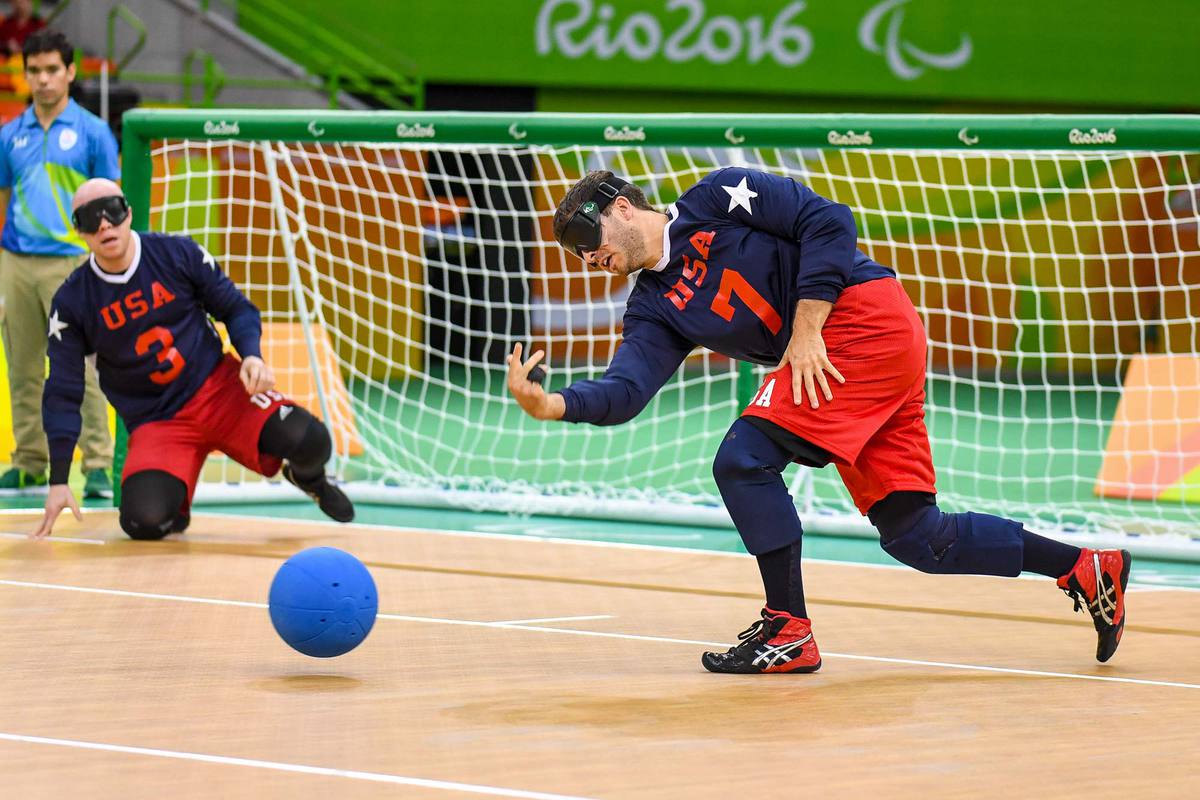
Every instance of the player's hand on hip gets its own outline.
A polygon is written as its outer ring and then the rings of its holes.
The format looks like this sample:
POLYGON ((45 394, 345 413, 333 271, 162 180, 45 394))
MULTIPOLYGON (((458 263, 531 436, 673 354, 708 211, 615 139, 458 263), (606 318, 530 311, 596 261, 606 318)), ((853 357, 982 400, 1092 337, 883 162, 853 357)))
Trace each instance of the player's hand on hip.
POLYGON ((268 391, 275 388, 275 377, 272 370, 261 358, 254 356, 249 356, 242 360, 240 371, 240 378, 248 394, 252 395, 268 391))
POLYGON ((833 396, 826 373, 840 383, 844 383, 845 379, 829 360, 824 342, 820 335, 799 337, 793 336, 778 367, 790 365, 792 372, 792 394, 794 404, 799 405, 806 396, 811 407, 815 409, 819 407, 819 393, 827 402, 832 401, 833 396))
POLYGON ((58 517, 65 508, 70 508, 77 520, 82 521, 82 515, 77 501, 72 491, 67 484, 52 484, 50 488, 45 502, 44 515, 37 529, 30 534, 30 538, 39 539, 49 536, 58 517))
MULTIPOLYGON (((510 392, 524 411, 532 417, 542 420, 556 420, 561 418, 565 412, 565 403, 561 395, 556 393, 546 394, 540 383, 540 378, 534 371, 545 355, 544 351, 540 350, 534 352, 528 361, 522 361, 523 346, 518 343, 506 360, 508 364, 507 385, 510 392)), ((537 371, 544 377, 544 370, 537 371)))

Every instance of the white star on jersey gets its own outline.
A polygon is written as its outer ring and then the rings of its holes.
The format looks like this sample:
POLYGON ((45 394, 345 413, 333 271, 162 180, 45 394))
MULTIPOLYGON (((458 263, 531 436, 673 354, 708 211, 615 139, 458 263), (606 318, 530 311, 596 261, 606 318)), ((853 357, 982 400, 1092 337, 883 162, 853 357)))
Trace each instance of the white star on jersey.
POLYGON ((61 332, 68 327, 68 323, 60 321, 57 310, 54 310, 49 318, 49 325, 48 338, 52 336, 62 342, 62 337, 61 332))
POLYGON ((753 214, 750 203, 751 198, 757 197, 758 193, 751 190, 747 187, 747 181, 744 176, 737 186, 721 186, 730 196, 730 202, 727 211, 732 212, 735 207, 741 207, 745 209, 748 214, 753 214))

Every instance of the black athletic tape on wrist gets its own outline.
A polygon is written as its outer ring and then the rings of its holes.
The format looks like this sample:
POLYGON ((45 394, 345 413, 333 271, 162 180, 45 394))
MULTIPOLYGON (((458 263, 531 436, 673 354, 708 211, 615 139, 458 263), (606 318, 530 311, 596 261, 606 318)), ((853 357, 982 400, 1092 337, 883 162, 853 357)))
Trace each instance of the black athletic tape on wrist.
POLYGON ((48 483, 52 485, 61 484, 68 484, 71 464, 70 459, 65 461, 60 461, 52 462, 50 468, 48 483))

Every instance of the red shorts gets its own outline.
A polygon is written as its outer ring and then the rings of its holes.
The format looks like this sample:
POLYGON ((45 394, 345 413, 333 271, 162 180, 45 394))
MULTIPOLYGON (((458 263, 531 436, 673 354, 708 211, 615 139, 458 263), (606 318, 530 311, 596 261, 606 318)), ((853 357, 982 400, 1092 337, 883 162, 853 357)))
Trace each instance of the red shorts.
POLYGON ((820 400, 819 408, 813 409, 805 396, 800 404, 793 403, 790 366, 772 372, 743 414, 764 418, 829 451, 857 508, 864 514, 877 502, 896 490, 935 492, 935 476, 924 415, 927 342, 924 326, 898 279, 879 279, 846 288, 837 300, 822 332, 829 359, 847 381, 843 385, 828 377, 833 401, 820 400))
POLYGON ((257 445, 262 428, 278 407, 294 405, 293 401, 274 391, 248 396, 239 376, 241 361, 227 353, 192 398, 170 419, 146 423, 135 429, 129 438, 127 455, 122 474, 122 481, 137 472, 151 469, 165 471, 187 484, 189 506, 201 470, 208 454, 214 450, 223 452, 247 468, 268 477, 275 475, 281 469, 281 459, 257 451, 257 445))

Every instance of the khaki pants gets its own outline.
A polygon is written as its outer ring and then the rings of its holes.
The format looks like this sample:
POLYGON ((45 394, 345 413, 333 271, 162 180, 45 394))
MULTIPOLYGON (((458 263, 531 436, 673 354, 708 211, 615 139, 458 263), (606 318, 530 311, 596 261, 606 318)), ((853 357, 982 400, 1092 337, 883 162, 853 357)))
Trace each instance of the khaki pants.
MULTIPOLYGON (((27 256, 0 249, 0 331, 7 363, 11 400, 15 449, 10 460, 13 466, 35 475, 45 471, 49 460, 47 442, 42 423, 42 398, 46 369, 48 318, 53 295, 71 271, 81 263, 84 257, 27 256)), ((95 366, 89 358, 85 368, 85 394, 82 406, 82 430, 79 444, 83 452, 83 470, 112 467, 113 445, 108 426, 107 403, 100 391, 95 366)))

